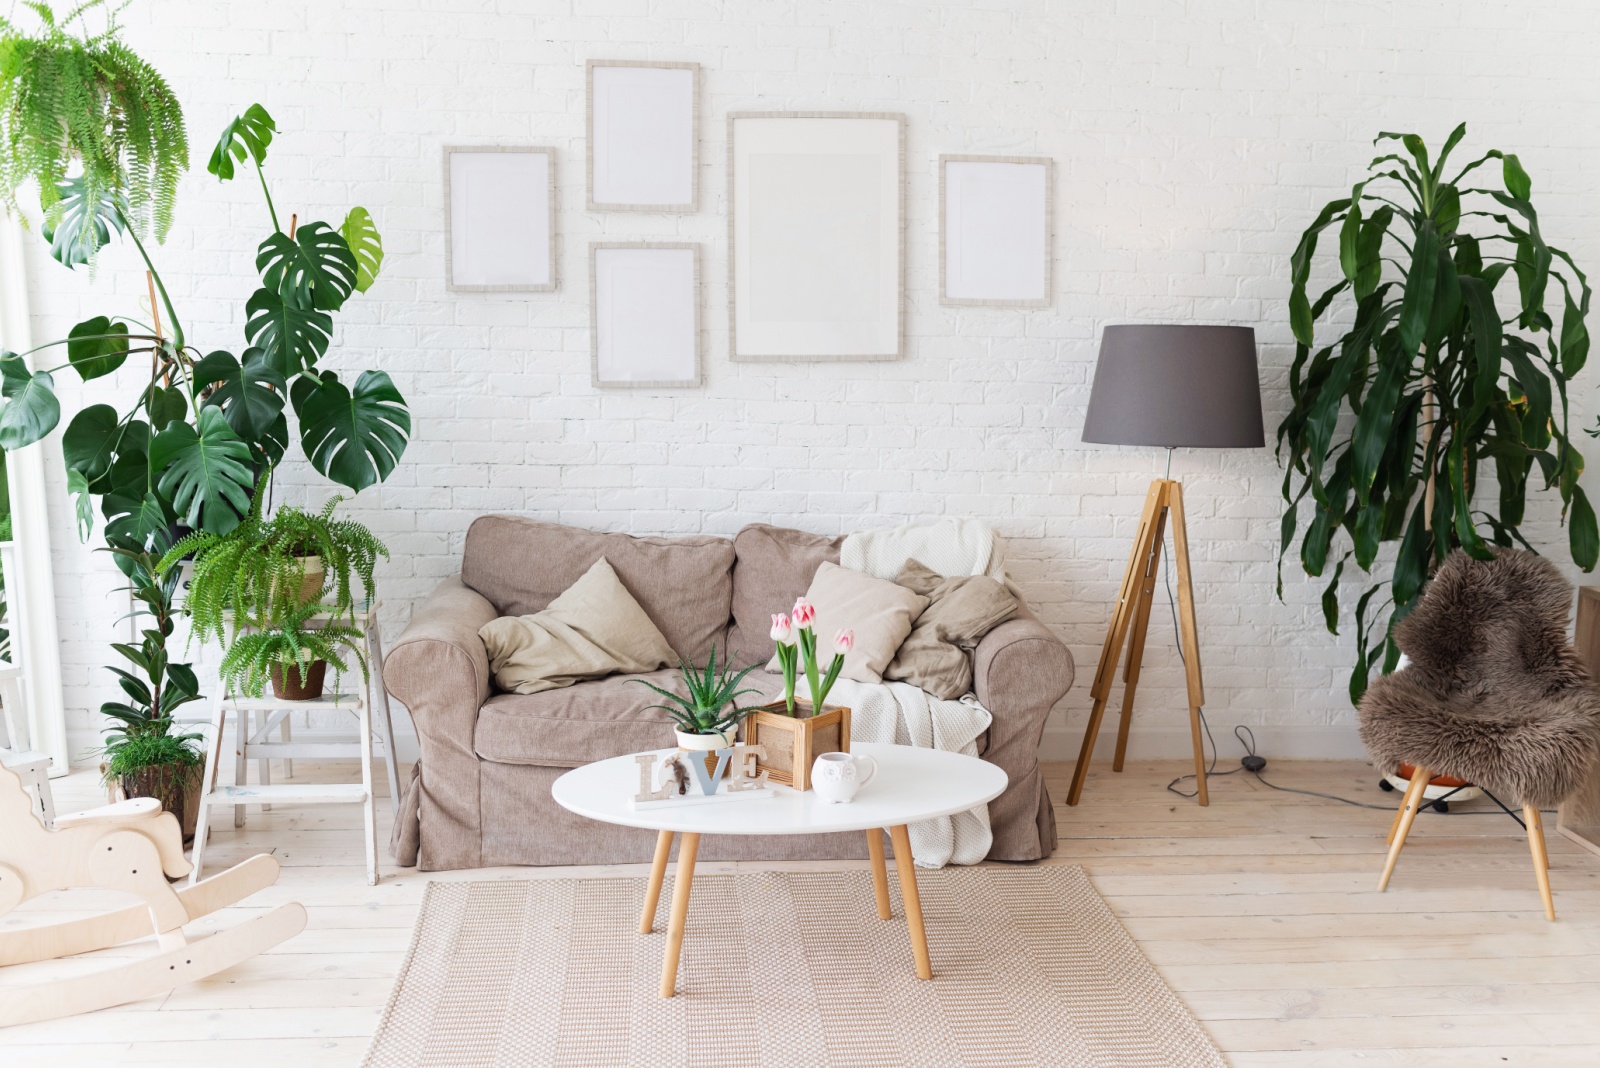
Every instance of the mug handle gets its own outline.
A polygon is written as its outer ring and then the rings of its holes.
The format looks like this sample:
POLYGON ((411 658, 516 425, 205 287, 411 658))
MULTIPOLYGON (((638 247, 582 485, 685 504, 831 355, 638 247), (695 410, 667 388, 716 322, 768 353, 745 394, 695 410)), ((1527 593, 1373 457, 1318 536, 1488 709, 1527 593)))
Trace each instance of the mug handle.
POLYGON ((875 776, 878 769, 875 759, 867 755, 858 755, 853 758, 857 763, 866 762, 871 765, 871 769, 865 778, 860 780, 857 788, 866 786, 875 776))

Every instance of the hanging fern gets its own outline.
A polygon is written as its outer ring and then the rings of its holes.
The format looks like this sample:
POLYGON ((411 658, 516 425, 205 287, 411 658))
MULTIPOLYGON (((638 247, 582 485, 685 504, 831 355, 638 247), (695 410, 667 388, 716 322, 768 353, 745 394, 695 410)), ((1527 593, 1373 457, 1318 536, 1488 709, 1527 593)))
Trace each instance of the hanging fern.
MULTIPOLYGON (((44 0, 29 0, 25 5, 37 15, 41 25, 33 34, 0 17, 0 199, 14 213, 17 189, 30 179, 37 180, 47 227, 58 225, 64 212, 63 193, 73 189, 87 205, 129 205, 128 223, 139 233, 153 228, 157 240, 164 240, 171 223, 178 181, 188 165, 188 143, 180 103, 159 73, 119 40, 114 8, 107 10, 104 31, 76 36, 65 27, 75 22, 82 27, 86 12, 107 6, 107 0, 88 0, 58 19, 44 0), (70 175, 77 164, 82 174, 70 175)), ((92 243, 90 254, 103 242, 92 243)))

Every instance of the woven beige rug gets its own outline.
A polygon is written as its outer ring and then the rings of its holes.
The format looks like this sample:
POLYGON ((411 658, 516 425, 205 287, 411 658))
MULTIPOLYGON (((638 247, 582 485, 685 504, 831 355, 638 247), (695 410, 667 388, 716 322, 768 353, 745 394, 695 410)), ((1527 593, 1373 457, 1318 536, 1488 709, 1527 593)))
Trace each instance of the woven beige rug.
POLYGON ((368 1068, 535 1066, 582 1068, 890 1068, 1071 1066, 1075 1068, 1215 1068, 1226 1064, 1204 1031, 1152 968, 1078 867, 1049 866, 1023 869, 970 868, 921 873, 919 881, 935 978, 917 980, 892 868, 895 920, 878 920, 868 872, 747 874, 696 877, 676 998, 658 996, 670 878, 653 935, 636 933, 644 879, 536 880, 430 884, 408 956, 366 1061, 368 1068))

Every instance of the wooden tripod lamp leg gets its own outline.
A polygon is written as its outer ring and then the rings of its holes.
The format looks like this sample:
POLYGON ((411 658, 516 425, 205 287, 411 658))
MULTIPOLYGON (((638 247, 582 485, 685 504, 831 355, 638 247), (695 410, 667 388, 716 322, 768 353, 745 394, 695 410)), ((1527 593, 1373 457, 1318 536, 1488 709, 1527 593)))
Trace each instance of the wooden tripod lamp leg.
POLYGON ((1178 611, 1189 704, 1190 722, 1195 761, 1198 804, 1204 807, 1209 804, 1204 751, 1201 735, 1201 712, 1204 702, 1201 662, 1188 542, 1181 484, 1174 481, 1168 483, 1166 497, 1173 534, 1173 555, 1177 573, 1178 611))
POLYGON ((1142 576, 1129 639, 1128 655, 1124 672, 1124 696, 1112 771, 1120 773, 1124 765, 1132 715, 1152 608, 1155 585, 1161 564, 1164 531, 1167 512, 1163 506, 1156 514, 1150 549, 1142 576))
POLYGON ((1091 689, 1092 709, 1067 799, 1068 806, 1079 802, 1124 641, 1135 617, 1138 593, 1154 538, 1155 522, 1165 499, 1165 482, 1158 479, 1151 484, 1112 618, 1091 689))

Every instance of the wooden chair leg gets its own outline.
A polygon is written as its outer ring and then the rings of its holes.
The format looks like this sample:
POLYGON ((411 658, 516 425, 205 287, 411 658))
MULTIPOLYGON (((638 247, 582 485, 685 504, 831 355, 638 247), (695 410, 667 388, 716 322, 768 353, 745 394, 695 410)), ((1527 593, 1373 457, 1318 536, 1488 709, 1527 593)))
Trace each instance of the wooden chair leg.
POLYGON ((1432 776, 1432 771, 1419 767, 1414 770, 1403 801, 1399 821, 1377 888, 1381 892, 1385 890, 1390 880, 1400 854, 1423 799, 1425 788, 1432 776))
POLYGON ((1547 847, 1542 824, 1542 815, 1537 807, 1524 805, 1523 811, 1535 873, 1547 919, 1553 922, 1556 918, 1548 869, 1549 864, 1547 847))

